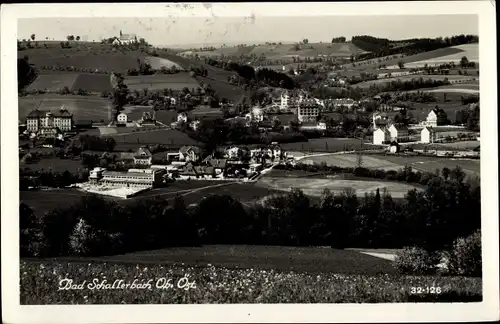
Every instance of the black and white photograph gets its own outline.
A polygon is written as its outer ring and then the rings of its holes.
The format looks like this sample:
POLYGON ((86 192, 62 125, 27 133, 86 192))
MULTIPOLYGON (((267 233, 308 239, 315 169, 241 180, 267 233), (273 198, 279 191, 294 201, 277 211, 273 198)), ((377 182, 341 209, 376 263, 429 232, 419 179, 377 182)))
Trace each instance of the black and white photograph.
POLYGON ((39 323, 45 313, 51 322, 156 321, 331 321, 498 320, 498 177, 495 4, 488 1, 426 1, 422 2, 271 3, 77 4, 2 5, 2 156, 2 297, 8 323, 39 323), (127 307, 161 304, 157 311, 127 307), (89 305, 100 305, 99 311, 90 311, 89 305))

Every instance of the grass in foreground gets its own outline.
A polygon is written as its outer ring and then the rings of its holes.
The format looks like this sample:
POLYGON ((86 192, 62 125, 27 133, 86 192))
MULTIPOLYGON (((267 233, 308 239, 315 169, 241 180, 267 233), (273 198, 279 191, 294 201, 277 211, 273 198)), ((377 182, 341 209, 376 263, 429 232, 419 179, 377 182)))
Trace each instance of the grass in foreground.
MULTIPOLYGON (((221 268, 210 266, 200 268, 156 265, 148 266, 96 263, 20 262, 20 303, 32 305, 37 304, 123 304, 238 303, 369 303, 392 302, 476 302, 482 301, 481 278, 395 276, 391 275, 382 275, 370 276, 362 275, 314 274, 251 269, 241 270, 221 268), (411 287, 440 287, 441 294, 411 294, 411 287), (73 284, 80 285, 82 289, 59 290, 60 280, 73 279, 73 284), (113 284, 119 288, 111 289, 113 284)), ((63 280, 62 288, 66 286, 63 280)))

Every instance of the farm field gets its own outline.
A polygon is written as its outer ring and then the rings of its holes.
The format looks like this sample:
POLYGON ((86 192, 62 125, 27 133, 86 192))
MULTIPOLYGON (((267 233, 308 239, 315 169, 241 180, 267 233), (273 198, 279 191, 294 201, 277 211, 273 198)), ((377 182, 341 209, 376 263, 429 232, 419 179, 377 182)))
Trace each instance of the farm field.
POLYGON ((167 88, 175 90, 181 90, 186 87, 190 89, 200 87, 196 80, 189 76, 189 74, 185 72, 175 74, 162 74, 142 76, 126 76, 124 82, 131 91, 136 90, 140 91, 144 89, 147 89, 151 91, 159 91, 167 88))
POLYGON ((289 191, 293 188, 301 189, 304 193, 304 194, 316 197, 320 197, 325 189, 329 189, 333 194, 338 194, 348 189, 353 189, 357 196, 362 197, 366 194, 372 193, 378 189, 382 191, 385 189, 395 198, 404 198, 408 191, 416 188, 420 188, 407 184, 394 182, 380 181, 348 180, 339 180, 332 178, 326 179, 279 177, 263 177, 255 184, 276 190, 289 191))
POLYGON ((72 90, 77 78, 78 78, 78 74, 74 73, 68 73, 62 74, 42 74, 37 77, 27 88, 28 91, 38 90, 42 90, 46 89, 49 92, 55 92, 59 91, 65 87, 72 90))
POLYGON ((461 141, 459 142, 449 143, 445 143, 439 144, 440 147, 452 149, 459 149, 472 150, 480 146, 480 142, 478 141, 461 141))
POLYGON ((349 57, 354 54, 360 54, 365 52, 353 44, 349 43, 310 43, 306 45, 301 45, 301 49, 297 50, 294 48, 295 44, 258 45, 254 45, 239 47, 234 46, 230 47, 219 48, 214 51, 200 52, 193 52, 187 51, 180 54, 183 55, 197 54, 202 57, 209 56, 218 56, 223 55, 230 56, 251 55, 255 55, 258 57, 262 55, 266 56, 267 58, 278 59, 282 58, 292 60, 291 56, 310 57, 314 57, 320 55, 336 57, 349 57))
POLYGON ((177 130, 163 129, 159 129, 157 130, 151 130, 143 132, 139 131, 135 134, 114 134, 109 136, 113 136, 117 144, 115 148, 118 151, 132 149, 137 149, 138 145, 153 144, 161 144, 181 147, 185 145, 197 145, 198 143, 187 135, 177 130))
POLYGON ((109 75, 98 74, 80 73, 77 77, 74 84, 73 83, 73 88, 69 88, 73 91, 81 88, 87 91, 92 92, 111 92, 112 90, 110 79, 109 75))
MULTIPOLYGON (((361 143, 359 139, 347 138, 329 138, 325 137, 321 138, 310 139, 306 142, 286 143, 280 144, 283 149, 287 151, 306 151, 329 152, 335 152, 347 150, 353 150, 361 148, 361 143)), ((376 149, 381 147, 379 146, 373 145, 364 143, 363 148, 366 149, 376 149)))
POLYGON ((464 109, 468 108, 468 105, 464 105, 460 102, 455 102, 451 102, 441 103, 431 103, 427 104, 423 103, 413 103, 412 110, 410 110, 412 115, 415 119, 418 122, 422 121, 426 119, 430 111, 435 108, 436 104, 437 104, 439 108, 443 109, 446 113, 449 120, 453 123, 456 119, 456 112, 464 109))
MULTIPOLYGON (((473 79, 475 78, 479 80, 477 76, 473 76, 469 75, 465 76, 461 75, 406 75, 402 76, 387 78, 383 78, 375 80, 365 81, 354 85, 355 87, 366 88, 374 84, 379 84, 388 83, 394 81, 410 81, 413 79, 418 79, 422 78, 424 80, 442 80, 447 79, 451 82, 456 81, 473 79)), ((474 81, 470 81, 471 83, 474 81)))
POLYGON ((18 115, 20 120, 24 121, 27 115, 34 109, 45 110, 50 110, 54 111, 59 110, 62 106, 73 114, 75 121, 84 120, 91 120, 95 121, 106 120, 108 119, 108 109, 111 103, 108 99, 93 97, 88 97, 64 95, 50 95, 52 96, 19 97, 19 102, 18 115))
POLYGON ((79 202, 82 197, 90 195, 86 193, 75 189, 53 189, 49 190, 25 191, 20 191, 20 202, 23 202, 32 208, 37 215, 41 216, 50 211, 56 208, 67 208, 79 202))
POLYGON ((257 303, 376 303, 411 302, 482 302, 482 278, 419 276, 400 276, 391 272, 391 262, 355 251, 330 249, 239 246, 207 246, 200 248, 177 248, 127 254, 121 258, 139 260, 134 263, 122 260, 106 262, 85 258, 45 260, 22 260, 20 264, 20 305, 67 304, 69 299, 71 304, 214 304, 257 303), (138 278, 151 278, 151 290, 121 289, 115 290, 97 289, 91 294, 83 290, 58 290, 59 277, 62 272, 79 283, 92 278, 104 278, 121 279, 126 283, 131 283, 138 278), (411 286, 443 287, 444 291, 438 295, 413 296, 409 290, 411 286), (168 258, 194 260, 199 259, 198 266, 178 265, 139 261, 145 259, 159 259, 169 262, 168 258), (175 286, 187 274, 189 282, 196 283, 196 289, 184 290, 175 286), (162 286, 161 278, 165 278, 166 274, 175 287, 166 291, 162 286), (365 270, 368 274, 350 274, 365 270), (301 271, 304 266, 312 271, 301 271), (235 267, 241 263, 247 267, 235 267), (228 263, 229 267, 217 266, 228 263), (42 277, 46 280, 35 280, 42 277))
POLYGON ((480 160, 449 158, 443 158, 419 156, 404 156, 387 155, 383 156, 380 156, 380 159, 403 166, 408 165, 417 170, 434 173, 436 169, 442 169, 446 167, 450 169, 460 166, 466 173, 473 175, 480 175, 480 160))
POLYGON ((445 63, 453 62, 456 64, 460 61, 462 57, 466 56, 470 62, 479 62, 479 44, 465 44, 463 45, 455 46, 449 49, 458 50, 454 53, 444 53, 440 56, 419 59, 418 62, 414 60, 406 64, 405 62, 405 67, 410 68, 420 67, 426 64, 431 65, 437 65, 445 63))
MULTIPOLYGON (((376 59, 368 60, 374 63, 365 62, 360 64, 356 63, 355 70, 359 70, 376 69, 381 63, 392 69, 399 69, 398 62, 402 61, 406 68, 422 67, 426 64, 433 65, 437 65, 456 60, 449 58, 458 57, 458 62, 464 55, 471 61, 478 62, 478 55, 475 53, 478 53, 479 44, 467 44, 458 46, 444 48, 408 56, 400 57, 379 62, 376 59), (446 60, 442 58, 446 56, 446 60), (474 60, 475 56, 477 59, 474 60)), ((344 65, 349 68, 353 68, 352 65, 344 65)))
POLYGON ((84 50, 76 51, 71 49, 69 50, 58 48, 50 49, 39 49, 22 51, 20 55, 27 55, 30 62, 40 68, 43 66, 65 66, 84 69, 98 70, 108 72, 114 71, 124 73, 128 68, 138 68, 137 59, 145 56, 141 53, 137 52, 122 52, 111 49, 104 49, 100 51, 92 50, 84 50))
POLYGON ((179 69, 184 69, 181 65, 170 60, 165 58, 150 56, 146 56, 144 59, 147 63, 151 65, 152 69, 156 70, 160 70, 163 67, 167 68, 167 69, 172 67, 173 66, 174 66, 179 69))
POLYGON ((216 75, 210 73, 210 69, 207 67, 208 73, 208 77, 197 77, 197 81, 202 81, 205 83, 210 85, 212 89, 216 92, 217 96, 221 98, 225 98, 234 102, 237 102, 243 98, 246 92, 237 85, 233 85, 227 82, 227 77, 224 78, 224 74, 220 73, 216 75))
MULTIPOLYGON (((479 84, 478 82, 474 83, 449 85, 448 85, 435 88, 423 89, 418 90, 419 91, 423 91, 433 93, 454 93, 466 95, 479 95, 480 91, 479 84)), ((416 92, 417 90, 414 91, 411 92, 416 92)))

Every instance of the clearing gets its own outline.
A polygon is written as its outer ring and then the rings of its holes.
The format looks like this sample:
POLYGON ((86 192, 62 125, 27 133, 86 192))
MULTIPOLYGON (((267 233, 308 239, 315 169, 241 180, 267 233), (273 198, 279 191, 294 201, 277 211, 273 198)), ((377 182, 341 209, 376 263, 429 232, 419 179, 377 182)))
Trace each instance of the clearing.
MULTIPOLYGON (((323 162, 330 166, 336 166, 346 168, 351 167, 355 167, 357 163, 357 154, 333 154, 331 155, 325 155, 309 157, 301 159, 300 162, 306 164, 323 163, 323 162)), ((383 169, 388 168, 390 169, 400 167, 400 165, 386 161, 375 156, 367 155, 366 154, 362 156, 362 166, 366 168, 375 169, 383 169)))
POLYGON ((416 170, 433 173, 438 169, 442 170, 445 167, 452 169, 459 165, 466 173, 477 175, 480 175, 480 160, 452 158, 444 158, 421 156, 404 156, 388 155, 382 156, 379 158, 395 164, 399 164, 401 166, 408 165, 416 170))
POLYGON ((306 142, 285 143, 279 144, 283 149, 287 151, 307 151, 330 152, 347 151, 360 149, 362 147, 366 149, 376 149, 382 147, 365 143, 362 144, 359 139, 347 138, 334 138, 324 137, 322 138, 318 138, 310 139, 306 142))
POLYGON ((467 75, 468 76, 460 75, 427 75, 421 74, 419 75, 407 75, 395 77, 387 78, 382 78, 375 80, 365 81, 354 85, 354 87, 367 88, 374 84, 379 84, 388 83, 394 81, 411 81, 412 79, 435 80, 442 80, 447 79, 451 82, 460 81, 473 83, 477 81, 467 81, 475 78, 478 82, 479 78, 477 76, 473 76, 467 75))
POLYGON ((410 68, 423 67, 425 64, 430 65, 436 65, 453 62, 457 65, 464 56, 471 62, 479 62, 479 44, 467 44, 451 47, 449 49, 450 53, 443 52, 442 55, 424 58, 423 57, 418 60, 413 59, 407 63, 405 61, 405 67, 410 68), (450 52, 454 50, 454 53, 450 52))
POLYGON ((27 91, 40 90, 45 90, 48 92, 60 92, 65 86, 71 91, 82 89, 91 92, 99 92, 110 91, 112 90, 109 75, 85 73, 49 73, 47 74, 40 74, 33 83, 27 87, 27 91))

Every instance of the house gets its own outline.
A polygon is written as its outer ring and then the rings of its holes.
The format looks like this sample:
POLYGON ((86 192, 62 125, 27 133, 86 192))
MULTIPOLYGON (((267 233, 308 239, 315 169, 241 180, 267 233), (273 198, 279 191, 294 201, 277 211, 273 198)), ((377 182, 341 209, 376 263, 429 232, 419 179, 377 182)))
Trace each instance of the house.
POLYGON ((139 165, 151 165, 152 163, 152 153, 147 148, 141 147, 135 152, 134 157, 134 164, 139 165))
POLYGON ((128 118, 127 114, 122 112, 123 113, 118 114, 117 119, 117 123, 120 124, 126 124, 128 122, 128 118))
POLYGON ((224 150, 224 156, 228 159, 234 160, 235 159, 239 159, 246 153, 244 153, 242 148, 235 146, 231 146, 233 147, 229 147, 224 150))
POLYGON ((261 108, 257 107, 254 107, 251 112, 250 112, 245 115, 245 119, 250 122, 260 122, 264 120, 264 114, 261 108))
POLYGON ((203 162, 205 165, 213 168, 213 172, 214 176, 222 176, 226 170, 227 164, 227 160, 225 159, 219 159, 215 158, 212 156, 208 156, 203 162))
POLYGON ((391 124, 391 125, 388 129, 389 132, 391 137, 391 140, 396 141, 407 141, 409 138, 409 131, 407 126, 402 124, 391 124))
POLYGON ((57 112, 53 113, 49 111, 43 111, 36 109, 32 111, 27 115, 26 119, 26 123, 27 131, 31 133, 35 133, 40 135, 53 136, 61 132, 67 132, 72 130, 73 126, 73 115, 67 110, 63 107, 57 112))
POLYGON ((179 151, 179 158, 181 161, 192 162, 198 162, 201 158, 201 153, 202 153, 200 148, 196 146, 183 146, 179 151))
POLYGON ((349 108, 347 109, 351 109, 356 103, 356 101, 352 99, 348 98, 338 98, 340 99, 335 99, 331 102, 335 108, 341 107, 343 106, 349 108))
POLYGON ((395 141, 394 141, 390 143, 389 148, 389 152, 392 153, 399 153, 400 149, 400 145, 395 141))
POLYGON ((445 125, 447 121, 447 117, 446 112, 442 109, 436 107, 430 111, 425 121, 422 122, 423 126, 434 127, 445 125))
POLYGON ((453 128, 439 127, 433 127, 425 126, 421 131, 421 143, 429 143, 440 142, 447 139, 457 139, 458 135, 457 129, 453 128))
POLYGON ((380 128, 377 128, 373 133, 373 144, 378 145, 380 145, 385 144, 385 143, 388 139, 390 136, 390 132, 384 127, 380 128))
POLYGON ((268 114, 268 116, 272 123, 277 123, 285 128, 289 127, 291 123, 296 122, 298 122, 297 115, 296 115, 292 113, 285 113, 283 114, 268 114))
POLYGON ((326 124, 325 122, 316 122, 318 123, 311 122, 307 122, 300 125, 299 128, 301 130, 307 131, 308 130, 318 131, 322 131, 327 129, 326 124))

